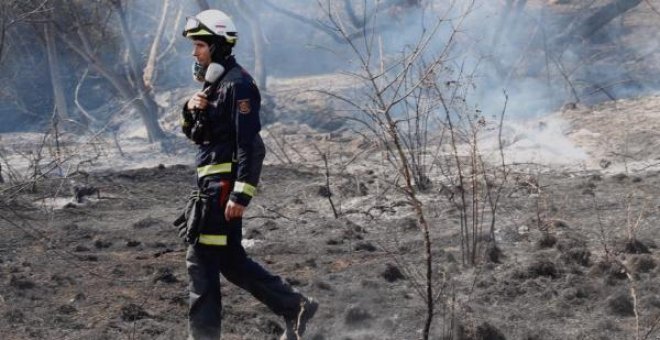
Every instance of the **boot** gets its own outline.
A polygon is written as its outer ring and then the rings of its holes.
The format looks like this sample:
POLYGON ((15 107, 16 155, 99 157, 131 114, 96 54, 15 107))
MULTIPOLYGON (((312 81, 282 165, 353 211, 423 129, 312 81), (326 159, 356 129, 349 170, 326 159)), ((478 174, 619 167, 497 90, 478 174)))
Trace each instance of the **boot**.
POLYGON ((319 303, 311 298, 304 298, 301 302, 299 312, 292 318, 285 318, 286 328, 284 334, 280 338, 280 340, 302 340, 302 336, 305 332, 307 323, 314 315, 318 309, 319 303))

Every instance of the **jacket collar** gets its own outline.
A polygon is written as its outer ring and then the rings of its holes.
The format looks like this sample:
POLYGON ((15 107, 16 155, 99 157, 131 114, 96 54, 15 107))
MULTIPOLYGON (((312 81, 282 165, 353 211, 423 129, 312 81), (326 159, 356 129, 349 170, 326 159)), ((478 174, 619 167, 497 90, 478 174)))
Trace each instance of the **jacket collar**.
POLYGON ((232 55, 230 55, 225 58, 221 60, 220 61, 219 63, 224 67, 225 71, 226 72, 232 68, 237 65, 237 63, 235 57, 232 55))

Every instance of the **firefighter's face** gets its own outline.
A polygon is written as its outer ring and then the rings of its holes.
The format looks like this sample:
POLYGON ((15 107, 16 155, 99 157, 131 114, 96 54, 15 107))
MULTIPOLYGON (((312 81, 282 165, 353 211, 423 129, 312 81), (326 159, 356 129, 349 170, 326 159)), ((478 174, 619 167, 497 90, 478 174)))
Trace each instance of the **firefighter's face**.
POLYGON ((211 63, 211 54, 209 46, 206 42, 198 40, 193 40, 193 49, 192 54, 198 63, 206 67, 211 63))

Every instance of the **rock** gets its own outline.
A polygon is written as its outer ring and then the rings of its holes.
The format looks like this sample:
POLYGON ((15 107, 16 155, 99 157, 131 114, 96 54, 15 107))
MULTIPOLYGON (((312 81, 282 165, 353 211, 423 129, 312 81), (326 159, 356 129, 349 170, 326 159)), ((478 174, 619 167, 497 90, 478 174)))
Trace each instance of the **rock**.
POLYGON ((612 179, 617 180, 615 181, 621 182, 628 178, 628 177, 629 176, 624 173, 620 173, 612 176, 612 179))
POLYGON ((121 319, 124 321, 130 322, 147 318, 151 316, 140 306, 135 304, 130 304, 122 306, 121 311, 121 319))
POLYGON ((56 286, 64 286, 68 284, 72 285, 76 282, 74 279, 67 275, 66 275, 55 274, 51 275, 50 280, 56 284, 56 286))
POLYGON ((98 249, 102 249, 109 248, 112 244, 112 242, 108 241, 100 240, 102 239, 98 239, 94 242, 94 246, 98 249))
POLYGON ((150 217, 146 217, 132 224, 132 227, 136 229, 144 229, 163 224, 165 224, 165 222, 159 219, 157 219, 150 217))
POLYGON ((553 247, 557 242, 557 238, 551 234, 546 232, 542 232, 542 237, 538 240, 536 244, 539 249, 544 249, 553 247))
POLYGON ((59 307, 58 307, 56 312, 60 314, 69 315, 73 314, 77 312, 77 309, 73 306, 66 304, 59 307))
POLYGON ((587 248, 578 247, 569 249, 561 254, 560 257, 566 264, 575 263, 587 267, 591 265, 590 259, 591 253, 587 248))
POLYGON ((487 261, 491 263, 500 263, 500 259, 502 258, 503 254, 503 253, 499 247, 497 247, 495 243, 491 242, 489 243, 488 243, 485 255, 487 261))
POLYGON ((537 259, 537 260, 530 264, 527 268, 527 273, 529 278, 534 278, 543 276, 547 277, 554 278, 558 277, 558 272, 556 267, 554 263, 548 260, 541 259, 537 259))
POLYGON ((98 261, 98 257, 95 255, 82 255, 78 256, 78 258, 80 261, 96 262, 98 261))
POLYGON ((82 301, 86 300, 87 298, 85 294, 81 292, 79 292, 72 298, 67 301, 71 304, 82 301))
POLYGON ((77 245, 74 249, 75 252, 85 252, 91 250, 87 247, 82 245, 77 245))
POLYGON ((605 159, 601 159, 599 162, 599 166, 603 169, 605 169, 609 167, 612 163, 610 160, 605 159))
POLYGON ((484 322, 478 326, 476 330, 476 339, 491 340, 506 340, 503 334, 494 326, 487 322, 484 322))
POLYGON ((620 292, 610 297, 607 301, 608 308, 611 313, 617 316, 624 316, 622 317, 634 316, 634 307, 633 302, 631 297, 628 293, 620 292))
POLYGON ((267 221, 263 223, 262 228, 266 229, 264 230, 273 231, 279 229, 279 227, 277 223, 275 221, 271 220, 267 220, 267 221))
POLYGON ((345 324, 353 328, 362 328, 368 326, 370 322, 373 317, 367 310, 362 307, 358 306, 352 306, 347 309, 345 313, 344 320, 345 324))
POLYGON ((14 324, 21 323, 24 321, 25 317, 24 313, 20 310, 18 309, 12 309, 4 313, 4 319, 8 322, 14 324))
POLYGON ((405 277, 397 266, 393 264, 389 263, 387 264, 386 265, 386 269, 381 273, 381 277, 383 277, 386 281, 390 282, 394 282, 405 278, 405 277))
POLYGON ((590 293, 594 291, 593 287, 587 287, 581 286, 579 287, 570 287, 563 292, 562 294, 563 298, 569 301, 583 300, 588 298, 590 295, 590 293))
POLYGON ((248 230, 247 231, 244 236, 245 236, 245 239, 263 239, 263 234, 256 228, 252 228, 248 230))
POLYGON ((355 249, 357 251, 364 251, 373 252, 377 250, 376 246, 375 246, 370 242, 366 241, 364 242, 360 242, 356 244, 355 249))
POLYGON ((141 243, 140 241, 132 240, 128 240, 126 243, 126 247, 132 248, 141 245, 141 243))
POLYGON ((95 195, 100 199, 100 193, 99 189, 91 185, 75 184, 72 188, 73 201, 76 203, 83 203, 85 197, 95 195))
POLYGON ((455 339, 466 340, 506 340, 502 333, 496 328, 487 322, 483 322, 476 327, 473 323, 469 323, 464 320, 455 320, 453 333, 455 334, 455 339))
POLYGON ((331 291, 333 290, 331 285, 328 283, 324 281, 320 280, 316 280, 313 284, 313 286, 321 290, 331 291))
POLYGON ((16 276, 12 275, 10 280, 9 285, 16 288, 20 290, 24 290, 31 289, 35 288, 36 284, 31 280, 27 278, 21 277, 16 276))
POLYGON ((647 273, 655 269, 657 265, 655 259, 651 255, 647 254, 643 254, 638 256, 635 256, 630 260, 632 269, 636 273, 647 273))
POLYGON ((623 252, 630 254, 650 254, 650 251, 646 245, 640 241, 638 240, 634 239, 632 240, 626 240, 624 243, 622 248, 623 252))
POLYGON ((171 284, 171 283, 175 283, 179 281, 173 273, 171 268, 159 268, 154 275, 153 281, 156 282, 161 282, 171 284))
POLYGON ((343 243, 343 240, 336 238, 330 238, 326 240, 326 244, 329 245, 339 245, 343 243))
POLYGON ((301 280, 296 278, 286 278, 287 283, 292 286, 301 286, 305 283, 301 280))
POLYGON ((332 192, 329 190, 327 186, 318 186, 317 192, 318 196, 325 198, 328 198, 332 196, 332 192))

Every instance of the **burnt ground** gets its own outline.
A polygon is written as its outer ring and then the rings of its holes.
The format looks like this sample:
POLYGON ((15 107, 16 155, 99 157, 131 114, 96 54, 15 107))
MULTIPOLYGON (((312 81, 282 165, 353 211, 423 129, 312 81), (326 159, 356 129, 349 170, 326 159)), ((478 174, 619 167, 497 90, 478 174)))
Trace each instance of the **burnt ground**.
MULTIPOLYGON (((660 249, 660 173, 658 169, 658 96, 639 101, 618 101, 601 107, 572 109, 560 115, 571 123, 570 137, 586 150, 590 158, 585 167, 553 168, 531 165, 515 170, 504 190, 496 221, 496 241, 501 253, 489 251, 476 267, 462 265, 458 211, 448 203, 435 177, 432 188, 421 195, 432 230, 437 306, 431 339, 511 339, 534 340, 593 339, 660 339, 660 249), (639 226, 636 244, 625 241, 630 226, 639 226)), ((79 173, 74 180, 100 189, 100 199, 93 195, 81 204, 70 204, 70 179, 52 178, 39 181, 34 188, 13 183, 0 184, 0 339, 184 339, 186 335, 187 281, 184 258, 185 248, 171 225, 193 185, 193 168, 185 165, 116 171, 96 170, 87 177, 79 173)), ((391 187, 395 176, 378 156, 381 150, 364 149, 363 140, 338 140, 331 155, 332 193, 341 217, 334 218, 324 186, 325 170, 312 146, 337 137, 312 135, 299 126, 285 126, 265 132, 271 160, 264 170, 262 184, 243 224, 250 255, 323 304, 305 337, 316 340, 419 339, 426 309, 417 291, 421 282, 423 242, 412 209, 403 195, 391 187)), ((600 70, 625 66, 626 79, 648 85, 657 85, 658 49, 648 43, 657 40, 657 14, 643 5, 621 17, 621 30, 586 52, 600 70), (622 39, 628 48, 622 51, 610 39, 622 39)), ((278 112, 300 117, 276 117, 279 122, 304 122, 334 130, 331 101, 310 94, 309 89, 334 87, 352 91, 354 84, 334 76, 276 81, 275 105, 278 112)), ((223 340, 277 339, 284 323, 246 293, 229 284, 223 284, 223 340)), ((104 167, 146 166, 143 158, 132 155, 131 145, 145 149, 144 130, 134 131, 136 113, 127 113, 120 135, 125 158, 109 152, 112 142, 86 142, 95 152, 72 148, 77 155, 98 155, 92 159, 80 157, 78 165, 104 162, 104 167)), ((0 150, 13 166, 30 156, 27 140, 19 139, 14 154, 9 153, 13 138, 4 134, 0 150)), ((168 114, 161 122, 167 131, 176 131, 181 99, 194 89, 173 92, 168 114)), ((175 146, 167 162, 191 163, 191 149, 175 146)), ((556 10, 573 11, 573 1, 557 1, 556 10)), ((152 144, 145 153, 150 161, 158 148, 152 144)), ((564 158, 565 149, 541 158, 564 158)), ((37 146, 46 137, 32 136, 37 146)), ((546 145, 558 144, 553 135, 546 145)), ((520 134, 539 135, 537 129, 520 134)))
MULTIPOLYGON (((659 250, 660 171, 648 171, 635 174, 609 174, 597 172, 529 171, 512 177, 504 192, 496 226, 496 240, 502 254, 473 267, 462 265, 457 211, 448 205, 436 186, 422 195, 431 226, 437 282, 443 282, 431 338, 444 339, 453 330, 454 339, 635 339, 637 309, 641 336, 645 336, 660 313, 659 250), (638 244, 625 243, 626 226, 639 221, 638 244), (631 283, 622 264, 628 269, 635 284, 636 302, 630 296, 631 283), (615 254, 616 261, 604 261, 604 248, 615 254)), ((125 171, 92 173, 78 180, 100 189, 100 199, 93 195, 84 202, 53 209, 43 197, 70 199, 70 182, 58 178, 46 179, 15 194, 17 187, 3 183, 0 226, 0 329, 5 339, 185 339, 187 297, 184 247, 171 224, 194 182, 192 167, 178 165, 125 171)), ((421 282, 423 242, 409 203, 368 166, 354 169, 332 178, 333 201, 339 208, 340 218, 334 219, 325 188, 324 168, 296 165, 266 165, 259 193, 251 205, 243 227, 251 256, 274 272, 284 276, 292 285, 323 303, 308 333, 307 339, 417 339, 424 319, 424 306, 415 288, 421 282)), ((228 283, 223 285, 223 339, 275 339, 282 330, 282 321, 246 293, 228 283)), ((645 339, 659 339, 660 335, 656 330, 645 339)))

